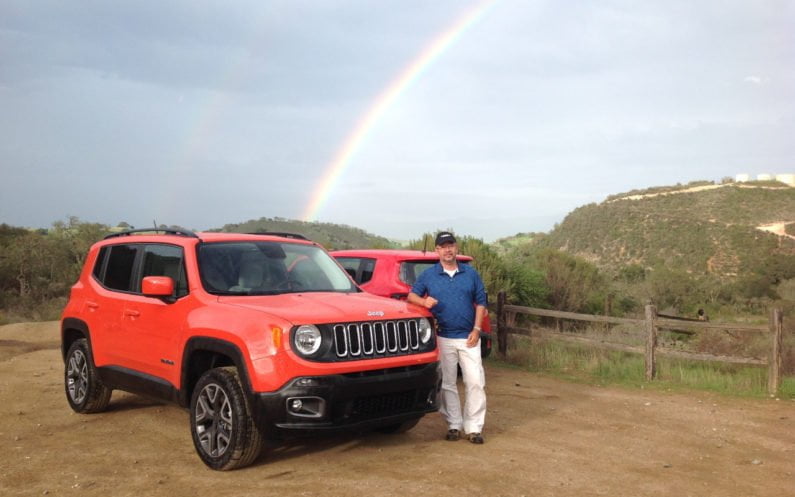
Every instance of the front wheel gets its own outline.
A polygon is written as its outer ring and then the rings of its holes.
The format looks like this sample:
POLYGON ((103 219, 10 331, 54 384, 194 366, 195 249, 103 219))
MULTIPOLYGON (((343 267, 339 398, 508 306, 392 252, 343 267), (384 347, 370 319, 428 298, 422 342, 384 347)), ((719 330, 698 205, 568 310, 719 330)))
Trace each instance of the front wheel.
POLYGON ((262 444, 260 432, 255 424, 236 370, 232 368, 218 368, 207 371, 199 380, 193 392, 190 407, 192 437, 196 451, 205 464, 214 470, 231 470, 250 465, 259 455, 262 444))
POLYGON ((77 413, 94 413, 104 411, 108 406, 112 392, 112 390, 104 385, 99 377, 91 356, 87 340, 82 338, 72 343, 67 352, 64 376, 64 384, 67 399, 71 408, 77 413))

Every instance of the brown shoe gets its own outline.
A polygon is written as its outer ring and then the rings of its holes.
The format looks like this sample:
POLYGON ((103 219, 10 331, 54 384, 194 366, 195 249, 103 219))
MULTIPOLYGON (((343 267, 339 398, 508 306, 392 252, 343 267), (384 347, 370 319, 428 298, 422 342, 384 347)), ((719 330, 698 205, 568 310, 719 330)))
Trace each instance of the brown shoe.
POLYGON ((449 429, 447 433, 445 439, 448 441, 455 441, 459 440, 460 436, 460 434, 459 430, 455 429, 449 429))
POLYGON ((469 433, 471 434, 467 434, 467 438, 471 443, 476 444, 483 444, 484 440, 481 434, 482 433, 469 433))

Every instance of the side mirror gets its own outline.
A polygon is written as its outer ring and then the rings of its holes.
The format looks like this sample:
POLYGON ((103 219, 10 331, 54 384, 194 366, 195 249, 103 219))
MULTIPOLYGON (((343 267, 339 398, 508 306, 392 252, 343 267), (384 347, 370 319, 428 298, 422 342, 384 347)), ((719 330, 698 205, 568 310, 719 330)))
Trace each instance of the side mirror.
POLYGON ((142 294, 151 297, 171 297, 174 293, 174 281, 172 278, 165 276, 148 276, 143 278, 142 283, 142 294))

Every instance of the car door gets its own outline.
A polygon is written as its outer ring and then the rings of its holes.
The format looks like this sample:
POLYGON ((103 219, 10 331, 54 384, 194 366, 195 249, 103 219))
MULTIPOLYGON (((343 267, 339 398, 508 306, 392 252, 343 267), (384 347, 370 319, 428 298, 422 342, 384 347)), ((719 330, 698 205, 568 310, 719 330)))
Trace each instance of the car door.
POLYGON ((139 269, 134 283, 136 293, 128 299, 123 314, 123 322, 125 345, 124 349, 128 355, 125 359, 126 364, 137 371, 168 381, 173 386, 179 386, 179 369, 181 350, 179 339, 181 331, 188 313, 186 299, 188 291, 184 262, 184 252, 181 246, 151 243, 142 245, 141 249, 139 269), (141 294, 141 281, 148 276, 168 276, 174 281, 174 293, 170 298, 152 297, 141 294))
POLYGON ((91 291, 86 299, 84 316, 89 328, 94 361, 97 366, 107 366, 120 365, 124 358, 119 347, 123 336, 123 315, 126 304, 131 295, 133 276, 137 254, 137 247, 133 244, 120 244, 102 247, 93 272, 94 279, 91 285, 91 291))

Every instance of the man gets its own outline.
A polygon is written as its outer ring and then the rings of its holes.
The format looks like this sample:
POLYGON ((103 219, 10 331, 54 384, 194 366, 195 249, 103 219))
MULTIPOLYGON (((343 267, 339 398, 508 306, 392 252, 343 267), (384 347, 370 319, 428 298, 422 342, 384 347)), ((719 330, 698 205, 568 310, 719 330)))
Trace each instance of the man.
POLYGON ((454 441, 459 439, 462 429, 471 443, 483 444, 482 430, 486 414, 485 376, 481 360, 480 339, 481 325, 486 312, 487 298, 483 283, 476 270, 469 265, 457 263, 458 247, 453 233, 442 231, 436 236, 435 249, 440 258, 440 262, 420 274, 408 297, 408 302, 429 308, 438 322, 438 342, 442 372, 442 386, 440 411, 448 425, 447 440, 454 441), (457 372, 460 364, 466 392, 463 415, 457 387, 457 372))

